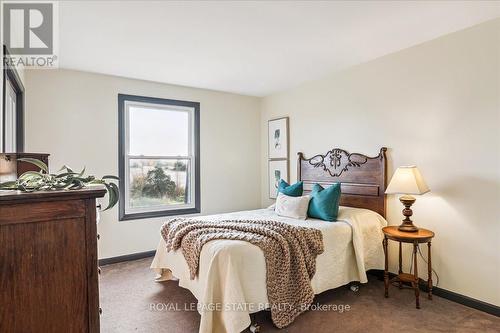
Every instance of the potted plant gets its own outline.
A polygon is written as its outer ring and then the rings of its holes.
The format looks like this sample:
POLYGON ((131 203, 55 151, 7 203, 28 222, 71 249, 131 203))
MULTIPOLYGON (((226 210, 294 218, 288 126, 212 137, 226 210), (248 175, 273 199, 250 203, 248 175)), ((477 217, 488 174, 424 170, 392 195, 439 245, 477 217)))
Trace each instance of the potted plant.
POLYGON ((117 185, 110 180, 119 181, 118 177, 111 175, 107 175, 99 179, 91 175, 85 176, 85 166, 81 172, 75 172, 69 167, 65 165, 56 173, 50 173, 46 164, 38 159, 30 158, 20 158, 19 161, 30 163, 41 169, 38 171, 28 171, 19 176, 18 180, 0 183, 0 190, 18 190, 24 192, 46 191, 65 190, 78 190, 90 186, 103 185, 106 187, 108 195, 108 206, 103 210, 107 210, 115 206, 119 198, 119 190, 117 185))

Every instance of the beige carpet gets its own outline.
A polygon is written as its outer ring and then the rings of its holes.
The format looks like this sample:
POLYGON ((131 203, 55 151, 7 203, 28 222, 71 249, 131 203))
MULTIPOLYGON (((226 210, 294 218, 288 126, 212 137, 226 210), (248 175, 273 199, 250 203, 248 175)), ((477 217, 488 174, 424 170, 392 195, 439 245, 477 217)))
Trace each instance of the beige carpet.
MULTIPOLYGON (((325 305, 350 305, 350 310, 341 313, 337 311, 310 311, 300 316, 287 328, 280 330, 273 326, 268 312, 257 313, 257 320, 261 326, 261 332, 295 332, 300 333, 345 332, 469 332, 473 333, 500 332, 500 318, 481 312, 435 296, 432 301, 422 297, 420 310, 415 309, 413 291, 406 289, 401 290, 391 286, 389 299, 383 297, 383 283, 372 276, 369 283, 361 286, 360 292, 354 293, 344 287, 325 292, 317 296, 315 302, 325 305)), ((103 311, 101 318, 101 333, 150 332, 187 333, 198 331, 199 315, 196 311, 185 311, 196 304, 196 300, 189 291, 178 286, 177 282, 171 281, 159 283, 153 281, 154 273, 148 268, 152 258, 139 260, 102 267, 100 286, 101 304, 103 311)))

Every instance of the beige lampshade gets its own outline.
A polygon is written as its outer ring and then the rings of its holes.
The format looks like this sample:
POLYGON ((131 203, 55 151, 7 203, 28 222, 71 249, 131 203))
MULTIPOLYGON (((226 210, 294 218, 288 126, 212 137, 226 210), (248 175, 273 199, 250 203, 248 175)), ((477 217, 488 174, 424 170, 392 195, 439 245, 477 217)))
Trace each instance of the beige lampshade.
POLYGON ((394 174, 385 192, 387 194, 411 194, 420 195, 426 193, 430 191, 421 174, 416 166, 402 166, 397 169, 394 174))

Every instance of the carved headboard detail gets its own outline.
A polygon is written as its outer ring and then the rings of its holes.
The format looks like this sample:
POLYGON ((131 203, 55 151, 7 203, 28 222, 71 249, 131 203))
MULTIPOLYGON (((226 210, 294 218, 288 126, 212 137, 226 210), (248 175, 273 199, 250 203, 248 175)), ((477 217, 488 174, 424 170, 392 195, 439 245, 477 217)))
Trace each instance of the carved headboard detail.
POLYGON ((351 207, 366 208, 374 211, 385 217, 385 212, 386 202, 385 198, 386 178, 386 157, 385 155, 387 148, 381 148, 378 156, 371 157, 358 153, 350 153, 343 149, 335 148, 329 151, 324 155, 317 155, 307 160, 301 152, 298 153, 298 165, 297 176, 298 180, 304 182, 304 190, 306 193, 311 191, 312 187, 315 183, 319 183, 324 187, 336 183, 341 183, 341 205, 351 207))

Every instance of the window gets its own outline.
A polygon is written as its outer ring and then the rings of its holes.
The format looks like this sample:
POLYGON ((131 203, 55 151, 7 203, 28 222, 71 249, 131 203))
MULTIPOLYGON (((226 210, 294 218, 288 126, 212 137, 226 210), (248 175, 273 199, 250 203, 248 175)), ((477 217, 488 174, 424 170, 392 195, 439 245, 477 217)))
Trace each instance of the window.
POLYGON ((119 112, 119 156, 120 200, 119 204, 120 220, 125 220, 195 213, 200 212, 200 190, 199 123, 199 103, 119 94, 118 98, 119 112))

